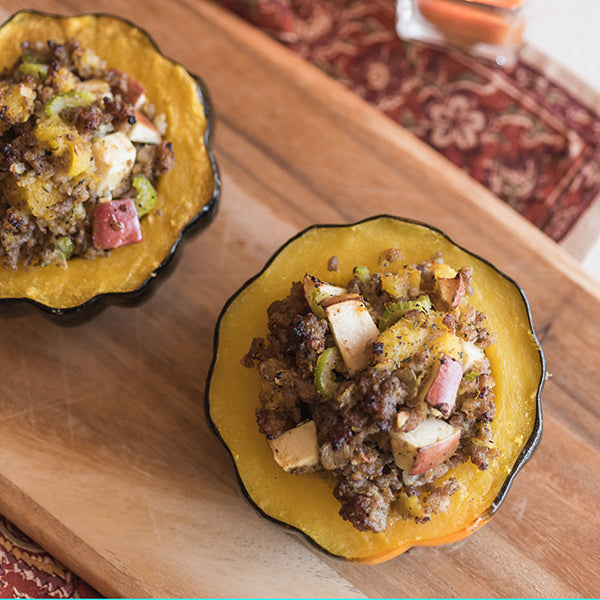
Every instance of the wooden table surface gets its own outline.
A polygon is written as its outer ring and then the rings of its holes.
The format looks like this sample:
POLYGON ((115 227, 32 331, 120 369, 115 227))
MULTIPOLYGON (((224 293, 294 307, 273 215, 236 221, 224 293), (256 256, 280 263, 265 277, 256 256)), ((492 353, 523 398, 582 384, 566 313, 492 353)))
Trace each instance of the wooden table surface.
POLYGON ((579 597, 599 594, 600 462, 598 391, 600 289, 563 250, 448 162, 322 73, 218 7, 200 0, 60 1, 0 0, 1 17, 25 6, 59 13, 108 12, 127 17, 150 32, 163 51, 206 79, 217 111, 215 151, 223 177, 222 205, 214 224, 184 246, 176 269, 146 304, 134 309, 110 308, 87 324, 62 329, 36 314, 3 320, 0 353, 2 369, 1 419, 0 512, 106 596, 269 596, 375 597, 396 596, 579 597), (543 391, 544 433, 540 448, 518 477, 494 520, 466 540, 440 548, 420 548, 378 566, 355 565, 324 556, 295 536, 258 516, 238 492, 231 460, 207 428, 204 415, 204 385, 210 362, 215 321, 226 299, 265 263, 282 242, 312 223, 355 221, 382 212, 428 221, 517 280, 528 296, 551 376, 543 391))

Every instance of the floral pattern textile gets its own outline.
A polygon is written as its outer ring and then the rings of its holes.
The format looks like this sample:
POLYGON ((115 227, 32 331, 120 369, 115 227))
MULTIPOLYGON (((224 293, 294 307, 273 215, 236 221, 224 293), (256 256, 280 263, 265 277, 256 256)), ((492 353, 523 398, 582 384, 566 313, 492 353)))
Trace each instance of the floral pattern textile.
POLYGON ((589 107, 573 93, 565 80, 554 81, 546 72, 527 60, 520 60, 512 69, 502 69, 456 54, 446 53, 400 40, 395 31, 395 0, 220 0, 223 4, 274 37, 364 98, 464 170, 556 241, 561 240, 600 192, 600 103, 595 98, 596 108, 589 107))
POLYGON ((97 592, 50 555, 3 517, 0 517, 0 598, 94 598, 101 597, 97 592))

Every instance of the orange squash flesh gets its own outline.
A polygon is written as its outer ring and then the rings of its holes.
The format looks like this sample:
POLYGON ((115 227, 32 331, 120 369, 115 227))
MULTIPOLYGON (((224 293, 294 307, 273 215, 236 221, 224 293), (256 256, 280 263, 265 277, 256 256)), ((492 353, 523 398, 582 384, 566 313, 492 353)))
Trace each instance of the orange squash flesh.
POLYGON ((199 94, 199 82, 180 65, 163 56, 145 32, 125 20, 104 15, 88 15, 73 17, 62 17, 27 11, 16 14, 0 28, 0 67, 9 67, 19 57, 21 41, 64 41, 74 37, 86 48, 90 48, 112 68, 118 68, 140 82, 146 89, 146 95, 156 108, 156 114, 166 114, 168 127, 165 137, 173 143, 177 164, 159 181, 157 209, 142 221, 143 242, 113 250, 109 257, 86 260, 75 258, 69 261, 67 270, 53 265, 29 270, 22 268, 15 272, 0 268, 0 299, 27 299, 57 313, 66 312, 104 294, 120 294, 134 292, 153 278, 156 272, 173 253, 183 231, 190 223, 215 212, 219 183, 215 161, 206 146, 207 122, 203 100, 199 94))
POLYGON ((220 317, 215 337, 215 354, 207 386, 207 412, 212 426, 233 457, 239 478, 245 492, 261 513, 299 531, 327 553, 350 560, 373 563, 389 559, 415 545, 437 545, 462 539, 488 521, 500 504, 514 476, 536 447, 541 433, 540 391, 544 378, 543 354, 533 331, 527 302, 519 287, 488 264, 455 245, 440 232, 430 227, 384 215, 350 226, 317 226, 304 232, 286 244, 260 274, 250 281, 228 302, 220 317), (474 267, 474 293, 469 302, 487 314, 489 328, 498 334, 498 342, 486 351, 496 380, 495 392, 497 411, 493 426, 495 444, 502 455, 482 472, 468 461, 447 475, 456 476, 463 488, 452 497, 450 510, 435 516, 426 525, 395 517, 384 533, 360 532, 338 515, 339 504, 332 495, 332 489, 318 473, 298 476, 284 472, 275 463, 265 438, 258 431, 255 420, 260 384, 257 371, 243 367, 239 361, 247 351, 254 336, 266 336, 266 310, 270 303, 287 295, 292 281, 300 281, 307 272, 332 283, 342 285, 352 278, 352 269, 357 263, 377 271, 377 254, 390 247, 401 248, 404 262, 422 262, 441 250, 446 262, 456 269, 466 266, 474 267), (338 272, 327 271, 327 261, 333 254, 339 258, 338 272))

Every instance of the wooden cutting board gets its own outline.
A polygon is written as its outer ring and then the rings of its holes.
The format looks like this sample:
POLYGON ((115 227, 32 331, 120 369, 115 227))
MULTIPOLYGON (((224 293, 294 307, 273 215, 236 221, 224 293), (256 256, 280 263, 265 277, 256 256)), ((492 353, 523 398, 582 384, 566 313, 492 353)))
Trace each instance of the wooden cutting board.
POLYGON ((134 309, 110 308, 88 324, 62 329, 37 314, 1 321, 0 511, 102 593, 112 596, 318 596, 325 597, 444 596, 522 596, 571 597, 597 595, 599 589, 600 414, 597 399, 600 346, 600 290, 560 248, 448 162, 326 76, 220 8, 200 0, 60 1, 0 1, 7 14, 25 6, 60 13, 109 12, 129 18, 150 32, 163 51, 206 79, 218 114, 215 149, 223 178, 222 206, 215 222, 183 248, 177 268, 145 305, 134 309), (383 212, 428 221, 517 280, 526 291, 552 376, 543 392, 545 428, 541 447, 519 476, 495 519, 468 539, 449 546, 417 549, 379 566, 360 566, 325 557, 294 535, 258 516, 238 491, 230 458, 210 433, 204 418, 204 385, 211 358, 214 325, 225 300, 264 264, 278 246, 302 228, 317 222, 350 222, 383 212))

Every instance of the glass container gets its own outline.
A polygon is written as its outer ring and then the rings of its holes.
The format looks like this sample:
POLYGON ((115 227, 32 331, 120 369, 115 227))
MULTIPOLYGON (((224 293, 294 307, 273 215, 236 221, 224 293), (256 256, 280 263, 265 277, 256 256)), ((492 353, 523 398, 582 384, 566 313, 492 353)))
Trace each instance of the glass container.
POLYGON ((467 53, 493 62, 499 66, 508 67, 515 63, 518 50, 523 41, 523 34, 529 13, 530 4, 529 0, 397 0, 397 32, 400 38, 409 41, 418 41, 440 47, 450 47, 457 48, 467 53))

